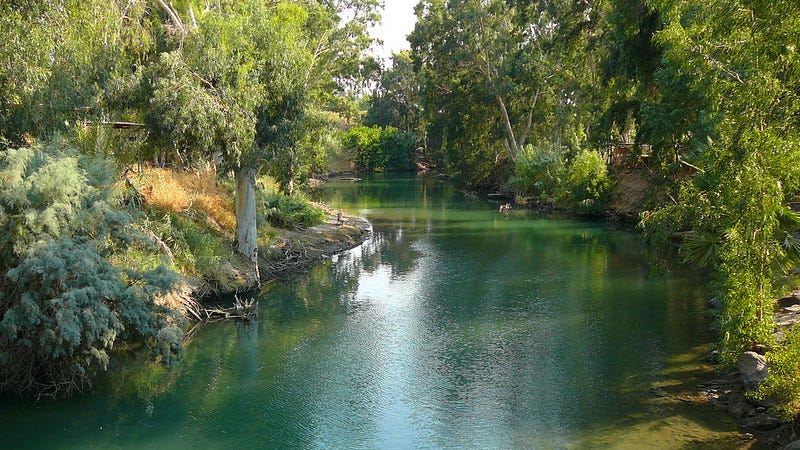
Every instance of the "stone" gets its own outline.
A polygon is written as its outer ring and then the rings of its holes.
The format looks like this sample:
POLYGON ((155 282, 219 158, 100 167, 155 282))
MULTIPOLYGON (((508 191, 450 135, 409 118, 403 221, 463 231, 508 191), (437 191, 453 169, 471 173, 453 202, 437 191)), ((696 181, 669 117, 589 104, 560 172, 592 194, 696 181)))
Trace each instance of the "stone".
POLYGON ((732 395, 728 397, 727 405, 729 413, 738 419, 740 419, 751 416, 751 413, 754 408, 745 400, 744 396, 740 395, 732 395))
POLYGON ((800 440, 797 440, 790 443, 784 447, 784 450, 800 450, 800 440))
POLYGON ((765 357, 755 352, 746 352, 741 355, 737 361, 737 368, 740 374, 741 381, 744 388, 749 391, 755 390, 759 385, 767 377, 768 367, 765 357))
POLYGON ((771 430, 776 428, 783 423, 779 418, 771 414, 764 414, 756 416, 755 423, 757 428, 763 430, 771 430))

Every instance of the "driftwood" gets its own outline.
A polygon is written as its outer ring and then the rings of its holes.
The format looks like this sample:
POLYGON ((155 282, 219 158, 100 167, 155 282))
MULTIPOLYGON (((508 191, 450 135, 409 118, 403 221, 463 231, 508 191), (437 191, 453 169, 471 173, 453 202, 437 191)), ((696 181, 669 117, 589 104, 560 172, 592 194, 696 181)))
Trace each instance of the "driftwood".
POLYGON ((197 313, 197 317, 201 317, 203 322, 215 322, 227 320, 249 321, 258 319, 258 300, 253 298, 241 300, 236 295, 233 307, 213 306, 215 307, 201 308, 197 313))

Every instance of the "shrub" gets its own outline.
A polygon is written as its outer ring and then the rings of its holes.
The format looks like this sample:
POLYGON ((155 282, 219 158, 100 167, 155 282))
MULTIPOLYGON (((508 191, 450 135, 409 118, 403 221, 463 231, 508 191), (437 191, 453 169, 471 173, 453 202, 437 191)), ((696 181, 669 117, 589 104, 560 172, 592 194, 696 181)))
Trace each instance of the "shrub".
POLYGON ((84 240, 66 240, 40 247, 6 274, 0 334, 0 388, 26 394, 55 397, 70 394, 89 385, 96 370, 106 370, 109 360, 108 354, 117 340, 144 339, 170 364, 181 354, 182 330, 177 326, 178 314, 155 303, 155 295, 168 291, 172 279, 163 268, 148 272, 123 271, 114 267, 84 240))
POLYGON ((356 126, 347 131, 343 139, 344 146, 352 155, 359 170, 364 171, 376 171, 382 169, 383 156, 381 144, 381 129, 377 127, 356 126))
POLYGON ((796 417, 800 412, 800 328, 794 327, 786 333, 784 340, 765 355, 770 366, 767 377, 757 390, 756 396, 760 398, 773 398, 779 401, 776 409, 788 418, 796 417))
POLYGON ((142 227, 153 233, 169 251, 170 264, 184 274, 194 276, 213 271, 222 263, 223 256, 230 252, 230 244, 213 230, 211 225, 195 217, 179 215, 172 212, 163 213, 159 210, 148 211, 148 217, 141 221, 142 227))
POLYGON ((393 127, 387 127, 382 131, 381 140, 382 153, 383 157, 383 168, 387 171, 408 171, 414 169, 414 154, 417 143, 417 138, 415 134, 406 132, 393 127))
POLYGON ((154 301, 156 294, 166 292, 175 277, 163 268, 142 271, 118 269, 107 259, 121 252, 139 239, 130 226, 131 216, 114 208, 120 202, 112 185, 115 175, 105 160, 78 156, 73 150, 56 145, 8 150, 0 154, 0 306, 0 389, 24 394, 57 396, 66 395, 89 384, 95 371, 107 368, 109 350, 119 341, 143 340, 169 363, 180 354, 182 331, 176 326, 177 314, 168 308, 157 306, 154 301))
POLYGON ((543 200, 549 200, 555 197, 561 185, 564 174, 564 167, 565 155, 563 150, 551 145, 544 145, 538 146, 526 145, 515 162, 515 174, 511 181, 511 186, 519 192, 534 195, 543 200))
POLYGON ((281 228, 295 228, 299 226, 308 227, 321 223, 324 220, 325 216, 323 211, 304 199, 294 196, 287 196, 279 193, 275 193, 267 197, 266 201, 267 219, 271 225, 281 228))
POLYGON ((367 172, 396 171, 407 171, 413 169, 415 148, 417 143, 416 135, 391 127, 382 128, 377 126, 370 127, 362 126, 356 126, 347 131, 343 139, 343 145, 351 154, 359 170, 367 172))
POLYGON ((584 150, 578 153, 572 163, 567 167, 561 199, 566 206, 582 214, 598 214, 602 211, 610 193, 611 181, 607 173, 607 167, 600 154, 595 151, 584 150))

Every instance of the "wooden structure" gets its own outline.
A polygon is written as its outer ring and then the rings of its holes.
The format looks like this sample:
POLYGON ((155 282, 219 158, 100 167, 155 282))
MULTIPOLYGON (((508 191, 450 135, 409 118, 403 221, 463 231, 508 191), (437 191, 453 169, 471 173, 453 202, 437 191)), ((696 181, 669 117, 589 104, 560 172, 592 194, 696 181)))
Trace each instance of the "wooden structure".
POLYGON ((650 158, 652 151, 652 145, 648 144, 641 144, 617 142, 610 142, 605 146, 605 150, 601 152, 609 166, 634 166, 640 162, 645 162, 650 158))

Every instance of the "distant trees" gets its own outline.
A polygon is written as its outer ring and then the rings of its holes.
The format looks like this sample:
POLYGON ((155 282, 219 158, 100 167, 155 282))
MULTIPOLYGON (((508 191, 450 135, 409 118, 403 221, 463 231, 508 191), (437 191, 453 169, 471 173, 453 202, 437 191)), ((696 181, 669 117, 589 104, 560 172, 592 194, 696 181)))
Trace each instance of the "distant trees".
POLYGON ((363 125, 371 126, 376 125, 384 127, 393 126, 407 132, 420 132, 421 106, 419 102, 419 83, 413 67, 413 63, 410 52, 404 51, 392 56, 392 66, 382 74, 379 86, 370 98, 370 104, 363 125))
POLYGON ((468 0, 454 2, 422 1, 417 8, 418 24, 409 39, 412 45, 412 57, 421 82, 420 96, 430 150, 449 171, 468 184, 490 185, 507 176, 509 165, 519 158, 526 143, 552 141, 563 142, 575 149, 586 142, 588 124, 584 120, 593 90, 590 86, 599 84, 599 63, 596 54, 581 51, 597 34, 602 6, 592 6, 587 2, 511 2, 504 0, 481 2, 468 0))
POLYGON ((348 130, 342 138, 344 147, 354 159, 357 168, 362 171, 369 172, 398 171, 409 171, 414 169, 416 145, 418 141, 416 135, 390 126, 383 128, 376 126, 371 127, 357 126, 348 130))

